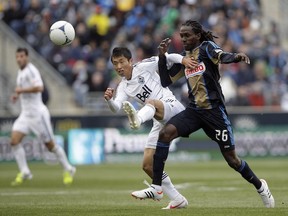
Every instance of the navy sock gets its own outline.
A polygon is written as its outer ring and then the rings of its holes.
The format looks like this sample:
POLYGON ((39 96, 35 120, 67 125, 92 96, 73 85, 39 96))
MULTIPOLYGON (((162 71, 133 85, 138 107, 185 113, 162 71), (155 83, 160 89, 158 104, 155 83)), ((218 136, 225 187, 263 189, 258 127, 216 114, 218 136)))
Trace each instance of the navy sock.
POLYGON ((156 150, 154 155, 153 168, 153 179, 152 184, 159 185, 161 186, 162 182, 162 177, 166 159, 167 159, 169 151, 169 143, 165 143, 161 142, 158 141, 157 143, 156 150))
POLYGON ((260 188, 262 183, 261 182, 258 178, 250 168, 247 163, 243 160, 241 160, 241 165, 239 169, 237 171, 241 174, 244 179, 245 179, 250 183, 254 185, 257 190, 260 188))

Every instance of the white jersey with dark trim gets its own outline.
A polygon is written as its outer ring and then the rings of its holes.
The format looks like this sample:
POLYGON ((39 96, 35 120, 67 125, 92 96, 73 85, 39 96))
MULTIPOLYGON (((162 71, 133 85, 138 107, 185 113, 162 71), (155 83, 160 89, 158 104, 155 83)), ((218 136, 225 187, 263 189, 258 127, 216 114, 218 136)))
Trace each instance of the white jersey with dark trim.
POLYGON ((154 99, 158 100, 168 98, 175 97, 171 91, 167 88, 162 87, 160 79, 158 72, 158 56, 152 57, 139 62, 133 66, 132 78, 129 80, 125 79, 127 78, 123 78, 119 85, 116 93, 115 102, 119 101, 121 103, 129 98, 133 98, 138 102, 143 105, 147 99, 154 99))
MULTIPOLYGON (((38 86, 43 86, 43 82, 41 78, 41 76, 38 70, 32 63, 28 63, 24 69, 22 70, 18 70, 17 82, 17 86, 21 88, 28 88, 38 86)), ((42 101, 42 96, 41 92, 36 92, 38 93, 21 93, 20 96, 20 100, 22 112, 29 113, 33 114, 33 112, 38 111, 40 111, 44 105, 42 101)))

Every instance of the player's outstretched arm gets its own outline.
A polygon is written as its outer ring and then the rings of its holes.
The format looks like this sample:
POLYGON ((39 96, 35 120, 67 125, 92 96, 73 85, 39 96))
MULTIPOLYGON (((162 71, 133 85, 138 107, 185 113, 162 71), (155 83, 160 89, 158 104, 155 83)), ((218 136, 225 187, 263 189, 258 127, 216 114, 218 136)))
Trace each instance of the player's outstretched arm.
POLYGON ((223 51, 219 53, 220 57, 220 63, 224 64, 237 63, 241 61, 243 61, 247 63, 248 64, 250 64, 250 60, 248 56, 246 54, 242 53, 235 53, 223 52, 223 51))
POLYGON ((169 38, 165 38, 167 39, 162 40, 158 47, 159 54, 158 69, 161 80, 161 84, 164 88, 168 86, 183 76, 182 72, 182 64, 183 64, 188 67, 192 67, 196 63, 191 59, 185 58, 179 54, 174 53, 170 54, 167 53, 168 48, 171 41, 169 38), (171 66, 168 70, 167 66, 169 65, 171 66))
POLYGON ((235 57, 236 60, 240 62, 240 61, 244 61, 245 63, 250 64, 250 60, 248 56, 246 54, 242 53, 237 53, 235 57))

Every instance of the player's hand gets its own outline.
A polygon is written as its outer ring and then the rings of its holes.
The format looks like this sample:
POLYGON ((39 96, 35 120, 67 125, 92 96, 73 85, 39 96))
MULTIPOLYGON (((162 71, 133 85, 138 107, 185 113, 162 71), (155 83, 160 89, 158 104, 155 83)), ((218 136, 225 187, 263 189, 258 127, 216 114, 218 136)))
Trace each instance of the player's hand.
POLYGON ((185 67, 193 69, 193 68, 197 67, 198 63, 199 62, 192 57, 188 57, 186 56, 182 59, 182 63, 185 67))
POLYGON ((248 64, 250 64, 250 60, 248 56, 246 54, 242 53, 237 53, 235 57, 238 61, 243 61, 248 64))
POLYGON ((165 53, 166 53, 171 42, 171 39, 167 38, 163 40, 162 40, 158 47, 159 55, 159 56, 161 55, 165 55, 165 53))
POLYGON ((13 103, 15 103, 19 97, 19 94, 15 93, 10 97, 12 98, 10 98, 13 103))
POLYGON ((112 88, 107 88, 105 92, 104 93, 104 98, 106 101, 110 100, 113 96, 114 92, 114 89, 112 88))

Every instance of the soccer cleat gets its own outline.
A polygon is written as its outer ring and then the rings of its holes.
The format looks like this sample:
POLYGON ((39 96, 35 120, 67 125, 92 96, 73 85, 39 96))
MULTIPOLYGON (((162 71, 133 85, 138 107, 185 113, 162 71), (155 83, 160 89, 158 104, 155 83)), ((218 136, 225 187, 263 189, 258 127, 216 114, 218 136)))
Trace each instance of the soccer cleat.
POLYGON ((145 184, 150 187, 146 188, 148 189, 144 189, 139 191, 135 191, 130 194, 137 199, 139 198, 140 200, 148 198, 149 199, 158 200, 158 201, 162 199, 163 197, 163 191, 161 190, 156 190, 154 186, 152 185, 154 184, 150 185, 149 184, 145 179, 144 184, 145 184))
POLYGON ((131 129, 139 129, 139 128, 141 124, 139 117, 137 116, 137 112, 131 103, 127 101, 124 101, 122 105, 123 107, 124 112, 126 113, 130 124, 131 129))
POLYGON ((180 195, 180 197, 175 199, 175 200, 170 201, 168 205, 169 206, 167 206, 161 209, 175 209, 186 208, 188 206, 188 202, 186 198, 184 196, 180 195))
POLYGON ((20 172, 21 173, 18 173, 14 181, 11 182, 11 186, 18 186, 22 184, 25 180, 30 180, 34 177, 33 176, 31 173, 25 174, 24 174, 20 172))
POLYGON ((263 186, 263 190, 260 192, 258 192, 261 197, 262 200, 264 205, 265 205, 265 207, 269 208, 273 208, 275 207, 275 203, 274 198, 271 193, 268 187, 267 183, 264 179, 260 179, 260 182, 261 180, 263 186))
POLYGON ((73 183, 73 179, 76 172, 76 168, 74 167, 72 167, 71 170, 67 171, 66 170, 63 174, 63 181, 64 185, 71 185, 73 183))

